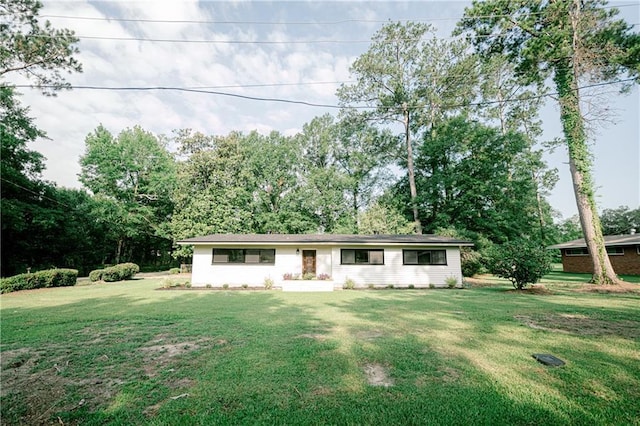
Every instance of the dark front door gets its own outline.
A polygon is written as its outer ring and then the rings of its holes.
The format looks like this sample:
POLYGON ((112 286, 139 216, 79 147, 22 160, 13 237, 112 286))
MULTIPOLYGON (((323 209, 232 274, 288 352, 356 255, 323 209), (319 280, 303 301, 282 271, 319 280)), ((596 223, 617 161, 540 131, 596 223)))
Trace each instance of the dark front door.
POLYGON ((302 267, 302 271, 303 275, 309 273, 316 274, 316 250, 302 250, 302 261, 303 263, 302 267))

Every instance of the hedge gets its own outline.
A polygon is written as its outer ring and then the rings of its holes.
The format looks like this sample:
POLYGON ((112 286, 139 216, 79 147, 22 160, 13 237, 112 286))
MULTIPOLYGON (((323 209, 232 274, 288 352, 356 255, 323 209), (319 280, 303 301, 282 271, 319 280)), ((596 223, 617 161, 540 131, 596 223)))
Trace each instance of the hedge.
POLYGON ((15 291, 31 289, 53 287, 72 286, 76 284, 78 274, 78 270, 72 269, 52 269, 31 273, 27 273, 14 276, 8 278, 0 279, 0 293, 7 293, 15 291))
POLYGON ((93 282, 102 280, 106 282, 113 282, 131 279, 140 270, 138 265, 134 263, 123 263, 107 268, 91 271, 88 278, 93 282))

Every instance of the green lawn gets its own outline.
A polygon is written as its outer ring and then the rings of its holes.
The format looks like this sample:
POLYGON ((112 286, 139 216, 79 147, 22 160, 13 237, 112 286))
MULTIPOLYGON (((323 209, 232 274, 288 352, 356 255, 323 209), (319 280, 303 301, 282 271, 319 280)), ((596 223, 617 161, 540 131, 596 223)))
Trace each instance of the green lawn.
POLYGON ((145 279, 121 283, 90 285, 12 293, 1 296, 2 424, 141 424, 202 425, 225 424, 396 424, 512 424, 640 424, 640 294, 603 294, 580 292, 565 285, 546 285, 551 294, 522 294, 506 284, 468 289, 348 291, 309 294, 272 291, 155 290, 162 286, 162 279, 145 279), (532 353, 552 353, 568 363, 562 368, 549 368, 533 360, 532 353))

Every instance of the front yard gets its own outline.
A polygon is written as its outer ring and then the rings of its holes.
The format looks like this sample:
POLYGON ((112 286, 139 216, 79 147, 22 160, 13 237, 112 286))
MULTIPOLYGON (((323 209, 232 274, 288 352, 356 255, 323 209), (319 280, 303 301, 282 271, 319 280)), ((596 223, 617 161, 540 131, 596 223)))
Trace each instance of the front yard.
POLYGON ((545 293, 521 294, 504 282, 467 289, 350 291, 323 293, 286 293, 278 291, 159 291, 163 278, 148 278, 128 282, 36 290, 1 295, 2 424, 442 424, 640 424, 640 293, 603 294, 578 291, 577 285, 547 283, 545 293), (566 361, 565 367, 548 368, 532 359, 533 353, 550 353, 566 361))

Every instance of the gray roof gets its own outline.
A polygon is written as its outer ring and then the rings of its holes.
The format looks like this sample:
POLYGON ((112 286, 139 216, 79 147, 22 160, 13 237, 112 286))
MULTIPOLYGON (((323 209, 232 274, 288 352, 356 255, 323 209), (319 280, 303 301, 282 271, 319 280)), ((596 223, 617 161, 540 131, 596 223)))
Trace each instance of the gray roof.
POLYGON ((204 244, 216 244, 220 243, 227 244, 235 243, 250 244, 275 244, 279 245, 300 244, 317 244, 326 245, 346 244, 413 245, 434 245, 457 246, 474 246, 471 241, 439 236, 433 234, 411 235, 358 235, 336 234, 214 234, 181 240, 176 243, 183 245, 204 244))
MULTIPOLYGON (((620 246, 640 244, 640 234, 625 234, 627 235, 622 235, 604 236, 605 246, 620 246)), ((554 249, 577 248, 583 248, 587 247, 586 243, 584 238, 571 241, 550 246, 547 248, 554 249)))

